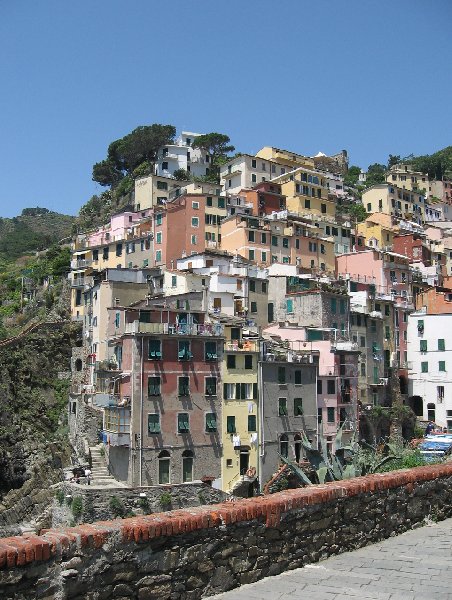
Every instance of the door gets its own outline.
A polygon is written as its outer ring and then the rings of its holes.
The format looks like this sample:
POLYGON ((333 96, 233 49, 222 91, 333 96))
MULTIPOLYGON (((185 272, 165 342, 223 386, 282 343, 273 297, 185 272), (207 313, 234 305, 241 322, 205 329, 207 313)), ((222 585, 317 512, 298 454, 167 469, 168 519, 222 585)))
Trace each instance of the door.
POLYGON ((246 474, 246 473, 249 468, 249 449, 244 447, 241 447, 240 452, 240 474, 242 475, 246 474))

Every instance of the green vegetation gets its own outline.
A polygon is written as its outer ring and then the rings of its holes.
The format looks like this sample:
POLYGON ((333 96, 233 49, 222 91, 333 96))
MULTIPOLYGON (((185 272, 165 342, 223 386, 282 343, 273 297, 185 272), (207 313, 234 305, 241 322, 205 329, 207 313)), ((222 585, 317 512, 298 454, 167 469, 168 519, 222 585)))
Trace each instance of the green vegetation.
POLYGON ((64 490, 58 489, 55 494, 55 497, 61 507, 64 503, 65 495, 63 491, 64 490))
POLYGON ((234 146, 230 145, 230 139, 227 135, 214 132, 196 137, 193 143, 193 148, 199 148, 209 154, 210 158, 210 166, 209 173, 205 178, 207 181, 218 182, 220 181, 219 176, 220 166, 229 160, 230 158, 229 154, 235 150, 234 146))
POLYGON ((189 181, 191 180, 191 176, 189 172, 184 169, 178 169, 174 171, 173 175, 176 180, 183 181, 189 181))
POLYGON ((163 492, 159 499, 159 502, 162 507, 167 507, 171 505, 172 503, 172 498, 171 493, 167 492, 163 492))
POLYGON ((449 146, 430 155, 426 155, 418 156, 410 155, 402 159, 402 162, 412 165, 415 170, 426 173, 433 178, 440 179, 444 176, 449 173, 449 177, 452 173, 452 146, 449 146))
POLYGON ((149 499, 145 496, 141 497, 141 495, 138 500, 138 506, 140 507, 144 514, 149 514, 151 511, 150 502, 149 504, 149 499))
POLYGON ((81 516, 83 512, 83 502, 82 498, 83 497, 77 496, 73 498, 71 505, 71 511, 75 519, 78 520, 81 516))
POLYGON ((152 124, 147 126, 140 126, 124 137, 114 141, 108 146, 107 158, 93 165, 93 180, 101 185, 116 188, 123 179, 129 176, 132 181, 138 169, 139 176, 153 165, 157 158, 157 152, 161 147, 173 142, 176 131, 175 127, 171 125, 152 124))
POLYGON ((359 166, 353 165, 351 166, 350 166, 345 176, 344 177, 344 185, 349 186, 353 186, 357 185, 360 173, 361 173, 361 169, 359 166))
POLYGON ((126 510, 123 504, 120 499, 116 496, 112 496, 110 499, 109 503, 109 507, 115 517, 120 518, 124 517, 126 513, 126 510))

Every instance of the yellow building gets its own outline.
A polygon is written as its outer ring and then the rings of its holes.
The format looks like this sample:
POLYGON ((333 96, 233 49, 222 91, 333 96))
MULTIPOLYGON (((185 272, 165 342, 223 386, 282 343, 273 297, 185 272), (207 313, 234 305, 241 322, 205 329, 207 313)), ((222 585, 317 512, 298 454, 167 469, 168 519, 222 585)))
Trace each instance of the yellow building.
POLYGON ((362 203, 367 213, 375 213, 379 212, 394 216, 400 219, 404 219, 413 221, 422 224, 425 219, 425 198, 417 192, 407 190, 387 183, 377 184, 367 189, 362 196, 362 203))
POLYGON ((368 246, 382 249, 387 246, 392 246, 394 237, 399 231, 399 227, 393 224, 393 219, 389 214, 383 213, 374 213, 370 215, 362 222, 357 225, 358 234, 361 235, 365 238, 365 244, 368 246))
POLYGON ((135 197, 134 199, 136 211, 145 210, 158 205, 164 205, 177 194, 177 190, 188 182, 179 181, 174 178, 154 175, 146 176, 135 180, 135 197))
POLYGON ((256 153, 256 157, 272 161, 280 165, 285 166, 290 170, 294 170, 301 166, 308 168, 314 168, 314 159, 290 151, 267 146, 264 147, 256 153))
POLYGON ((415 191, 423 193, 424 196, 429 197, 432 191, 431 184, 428 174, 420 172, 414 170, 412 166, 407 164, 396 164, 386 173, 386 181, 390 184, 409 191, 415 191))
POLYGON ((281 186, 282 194, 286 196, 286 206, 288 211, 301 215, 312 215, 314 219, 324 218, 328 220, 334 221, 336 208, 334 200, 329 195, 324 174, 304 168, 299 168, 291 173, 280 176, 276 180, 281 186))
POLYGON ((258 467, 258 451, 259 429, 258 406, 258 364, 259 350, 257 341, 242 338, 242 329, 240 325, 232 326, 226 325, 225 330, 225 348, 222 367, 223 391, 223 397, 222 416, 223 420, 222 433, 223 455, 221 468, 222 476, 222 490, 227 491, 233 491, 234 487, 240 485, 247 473, 255 474, 258 467))

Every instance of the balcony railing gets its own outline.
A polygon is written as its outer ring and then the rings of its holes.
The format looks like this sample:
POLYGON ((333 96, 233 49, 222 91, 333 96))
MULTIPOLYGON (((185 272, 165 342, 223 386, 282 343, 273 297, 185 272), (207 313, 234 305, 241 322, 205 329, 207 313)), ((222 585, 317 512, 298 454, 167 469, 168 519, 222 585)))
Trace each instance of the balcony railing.
POLYGON ((82 269, 92 265, 93 260, 82 259, 84 260, 72 260, 71 263, 71 269, 82 269))
POLYGON ((259 349, 258 343, 253 340, 246 340, 242 341, 234 341, 225 343, 225 351, 250 352, 257 352, 259 349))
POLYGON ((126 324, 126 333, 144 333, 156 335, 161 335, 212 336, 222 336, 224 333, 224 326, 218 323, 212 324, 179 324, 157 323, 146 323, 135 321, 134 322, 126 324))

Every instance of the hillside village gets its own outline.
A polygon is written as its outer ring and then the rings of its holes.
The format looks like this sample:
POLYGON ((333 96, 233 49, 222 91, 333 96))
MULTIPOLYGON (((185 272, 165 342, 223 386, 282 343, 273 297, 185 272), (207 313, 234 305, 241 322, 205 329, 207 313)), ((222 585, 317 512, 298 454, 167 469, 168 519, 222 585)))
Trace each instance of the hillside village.
POLYGON ((359 173, 362 195, 343 183, 348 171, 348 152, 310 157, 274 147, 264 147, 254 155, 239 154, 221 163, 218 183, 206 180, 213 156, 193 143, 200 134, 183 132, 175 142, 159 148, 152 173, 135 179, 130 204, 97 229, 80 232, 73 240, 70 277, 72 319, 83 324, 83 340, 73 349, 69 412, 70 437, 80 454, 85 456, 101 442, 110 480, 137 487, 202 481, 232 494, 244 483, 259 491, 273 477, 283 459, 296 465, 304 461, 303 436, 316 448, 324 443, 332 450, 338 430, 345 442, 359 437, 373 444, 398 427, 408 439, 431 419, 438 428, 452 430, 452 353, 452 179, 435 179, 404 162, 393 163, 382 182, 366 187, 366 172, 359 173), (350 207, 359 207, 367 214, 361 222, 350 207), (175 178, 188 172, 192 180, 175 178))

